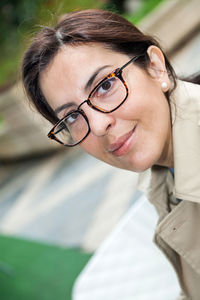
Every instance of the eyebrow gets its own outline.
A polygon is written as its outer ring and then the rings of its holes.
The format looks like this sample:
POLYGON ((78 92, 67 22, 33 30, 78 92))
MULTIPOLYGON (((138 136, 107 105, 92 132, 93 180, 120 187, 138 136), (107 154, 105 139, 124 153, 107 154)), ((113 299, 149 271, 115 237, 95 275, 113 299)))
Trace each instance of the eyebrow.
POLYGON ((57 114, 63 110, 64 109, 68 108, 72 106, 76 106, 78 105, 74 102, 68 102, 70 103, 66 103, 60 106, 53 111, 57 114))
POLYGON ((103 66, 97 69, 91 76, 85 86, 85 91, 87 91, 91 86, 98 74, 104 69, 108 67, 110 67, 110 65, 106 65, 104 66, 103 66))
MULTIPOLYGON (((106 68, 111 67, 111 65, 105 65, 101 67, 96 70, 91 76, 86 84, 84 88, 85 91, 88 91, 89 88, 91 88, 91 86, 97 76, 102 70, 106 68)), ((54 110, 55 114, 57 114, 63 110, 64 109, 68 108, 72 106, 76 106, 78 105, 74 102, 68 102, 70 103, 66 103, 60 106, 54 110)))

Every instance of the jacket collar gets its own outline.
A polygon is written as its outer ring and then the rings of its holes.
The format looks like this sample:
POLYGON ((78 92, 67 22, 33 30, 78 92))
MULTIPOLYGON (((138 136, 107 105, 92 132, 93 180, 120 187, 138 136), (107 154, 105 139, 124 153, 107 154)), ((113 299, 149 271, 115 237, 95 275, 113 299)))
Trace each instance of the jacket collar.
MULTIPOLYGON (((200 203, 200 86, 182 81, 178 81, 177 87, 171 98, 172 128, 174 159, 174 170, 175 198, 192 201, 200 203)), ((138 183, 141 190, 146 192, 151 193, 157 189, 156 187, 160 181, 163 182, 166 180, 166 176, 167 168, 161 167, 154 167, 140 174, 138 183)))
POLYGON ((172 130, 173 138, 174 160, 174 170, 175 192, 176 198, 183 199, 196 202, 200 202, 200 86, 182 81, 178 81, 178 85, 172 97, 171 105, 172 117, 172 130))

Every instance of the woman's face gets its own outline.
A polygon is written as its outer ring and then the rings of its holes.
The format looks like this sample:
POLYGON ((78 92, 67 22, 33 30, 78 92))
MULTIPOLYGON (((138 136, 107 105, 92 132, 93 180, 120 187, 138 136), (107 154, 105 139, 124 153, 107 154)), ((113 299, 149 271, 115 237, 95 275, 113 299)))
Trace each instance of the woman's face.
MULTIPOLYGON (((151 76, 146 72, 132 63, 123 70, 122 75, 128 87, 129 92, 128 97, 124 104, 112 113, 105 114, 94 110, 85 103, 81 108, 87 116, 90 125, 91 131, 88 136, 80 145, 84 150, 93 156, 112 165, 117 167, 134 171, 143 171, 155 164, 164 165, 172 165, 172 154, 171 131, 169 106, 167 101, 161 88, 161 82, 166 81, 170 85, 164 65, 162 54, 157 47, 150 47, 148 51, 151 61, 151 76)), ((111 72, 117 68, 122 66, 131 59, 126 55, 109 50, 104 47, 100 44, 88 44, 90 45, 72 46, 63 46, 50 64, 42 73, 40 77, 40 82, 43 93, 51 107, 55 110, 67 103, 73 102, 76 107, 87 98, 91 90, 105 77, 111 72), (93 75, 93 80, 89 88, 86 88, 88 81, 93 75)), ((60 118, 64 117, 67 112, 64 108, 57 116, 60 118)))

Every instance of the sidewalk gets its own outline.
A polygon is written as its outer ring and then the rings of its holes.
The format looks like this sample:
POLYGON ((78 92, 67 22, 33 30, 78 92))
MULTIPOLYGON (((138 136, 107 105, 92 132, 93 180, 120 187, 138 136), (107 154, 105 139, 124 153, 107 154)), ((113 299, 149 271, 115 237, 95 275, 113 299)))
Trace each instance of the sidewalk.
POLYGON ((14 166, 2 183, 0 194, 0 232, 5 234, 17 236, 72 247, 82 247, 90 251, 95 250, 108 233, 112 230, 120 218, 129 207, 137 198, 139 193, 134 188, 137 178, 137 174, 113 168, 83 153, 78 156, 62 153, 61 154, 42 160, 34 161, 14 166))

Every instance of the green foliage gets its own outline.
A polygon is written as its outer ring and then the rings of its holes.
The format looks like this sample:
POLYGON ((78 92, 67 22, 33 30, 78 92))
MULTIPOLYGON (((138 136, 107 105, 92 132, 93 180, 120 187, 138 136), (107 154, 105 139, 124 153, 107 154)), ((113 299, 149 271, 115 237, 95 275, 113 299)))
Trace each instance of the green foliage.
POLYGON ((64 1, 56 0, 1 0, 0 5, 0 46, 1 50, 0 63, 0 86, 13 81, 19 73, 19 68, 20 62, 25 46, 25 37, 29 36, 31 32, 35 32, 38 24, 46 24, 56 16, 77 9, 84 9, 88 8, 99 7, 99 3, 94 0, 62 0, 64 1))
POLYGON ((105 1, 105 3, 103 5, 103 9, 110 10, 120 14, 123 14, 125 10, 125 1, 127 0, 108 0, 110 1, 105 1))
POLYGON ((167 1, 165 0, 144 0, 142 5, 141 5, 140 9, 131 15, 127 15, 126 18, 131 22, 135 24, 138 24, 146 15, 152 11, 162 2, 167 1))
POLYGON ((0 76, 0 85, 8 81, 12 81, 15 78, 20 57, 20 51, 22 47, 21 43, 22 37, 24 30, 33 25, 34 16, 38 14, 38 6, 39 0, 31 1, 17 0, 11 0, 7 1, 1 1, 0 8, 0 29, 1 27, 0 38, 1 51, 0 62, 1 67, 0 76), (27 19, 30 22, 26 22, 27 19))

